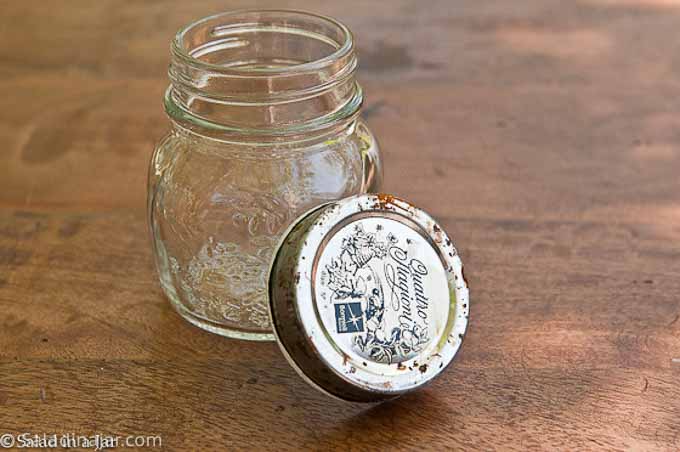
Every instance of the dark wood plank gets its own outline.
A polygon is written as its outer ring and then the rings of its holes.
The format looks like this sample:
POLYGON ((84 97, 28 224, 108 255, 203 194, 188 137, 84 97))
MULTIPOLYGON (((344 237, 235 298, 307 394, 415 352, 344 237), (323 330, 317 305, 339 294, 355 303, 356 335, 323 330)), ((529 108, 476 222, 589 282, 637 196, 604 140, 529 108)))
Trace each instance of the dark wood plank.
POLYGON ((677 450, 680 446, 680 250, 680 105, 680 41, 674 38, 680 25, 680 6, 668 1, 590 2, 408 2, 286 2, 286 6, 315 10, 342 18, 356 33, 362 59, 360 77, 368 97, 365 113, 384 147, 387 189, 414 201, 438 218, 459 244, 472 290, 472 324, 459 358, 451 370, 422 392, 374 408, 337 402, 313 391, 291 370, 274 344, 239 343, 208 334, 183 322, 162 296, 155 278, 145 224, 145 170, 154 142, 168 126, 161 108, 169 41, 175 29, 194 18, 249 2, 134 2, 4 3, 0 33, 0 252, 0 433, 160 434, 166 448, 343 449, 594 449, 677 450))

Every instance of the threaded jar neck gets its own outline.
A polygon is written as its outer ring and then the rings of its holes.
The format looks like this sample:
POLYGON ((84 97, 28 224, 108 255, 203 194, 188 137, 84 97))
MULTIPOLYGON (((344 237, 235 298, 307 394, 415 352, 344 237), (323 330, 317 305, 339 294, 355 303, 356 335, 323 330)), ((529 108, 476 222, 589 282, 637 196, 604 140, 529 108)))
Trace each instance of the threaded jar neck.
POLYGON ((198 126, 228 133, 276 135, 298 134, 333 127, 356 118, 362 103, 362 93, 354 77, 357 64, 351 32, 344 25, 329 18, 303 12, 302 11, 236 11, 209 17, 193 23, 179 31, 172 43, 169 76, 171 83, 165 98, 166 111, 176 121, 188 127, 198 126))

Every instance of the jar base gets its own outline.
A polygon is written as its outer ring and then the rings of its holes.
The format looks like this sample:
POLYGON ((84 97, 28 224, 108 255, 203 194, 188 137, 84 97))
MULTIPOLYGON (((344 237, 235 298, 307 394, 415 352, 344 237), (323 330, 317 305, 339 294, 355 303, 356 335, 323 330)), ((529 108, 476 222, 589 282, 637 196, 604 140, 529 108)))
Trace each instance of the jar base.
POLYGON ((271 342, 275 341, 274 333, 247 331, 249 330, 241 330, 210 321, 196 315, 190 311, 177 300, 165 291, 166 296, 175 310, 180 316, 193 325, 211 333, 232 339, 265 342, 271 342))

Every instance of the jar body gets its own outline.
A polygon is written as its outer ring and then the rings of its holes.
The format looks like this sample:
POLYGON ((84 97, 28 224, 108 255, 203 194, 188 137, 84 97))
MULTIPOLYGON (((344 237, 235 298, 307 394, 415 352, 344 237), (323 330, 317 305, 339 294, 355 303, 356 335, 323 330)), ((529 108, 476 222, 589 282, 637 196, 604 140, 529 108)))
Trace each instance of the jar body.
POLYGON ((185 319, 202 328, 229 337, 257 340, 273 340, 268 311, 267 278, 270 262, 281 234, 299 215, 323 203, 361 193, 378 191, 382 180, 379 151, 375 138, 361 120, 355 120, 339 130, 316 139, 263 143, 223 141, 175 126, 156 148, 149 169, 148 212, 155 257, 162 288, 174 307, 185 319))

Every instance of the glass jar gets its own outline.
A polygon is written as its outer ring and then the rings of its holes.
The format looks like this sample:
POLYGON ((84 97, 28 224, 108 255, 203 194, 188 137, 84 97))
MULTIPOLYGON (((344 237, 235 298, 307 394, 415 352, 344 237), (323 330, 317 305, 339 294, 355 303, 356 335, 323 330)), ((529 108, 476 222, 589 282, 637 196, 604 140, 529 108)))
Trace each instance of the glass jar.
POLYGON ((323 203, 356 194, 377 191, 381 183, 381 167, 377 141, 359 117, 363 96, 354 76, 357 63, 352 35, 345 26, 327 17, 292 11, 241 11, 204 18, 179 31, 172 43, 169 73, 171 84, 165 94, 165 108, 173 127, 155 149, 150 164, 148 190, 148 213, 156 263, 163 290, 181 316, 203 329, 229 337, 256 340, 273 340, 268 313, 266 284, 269 265, 280 235, 299 215, 323 203))

